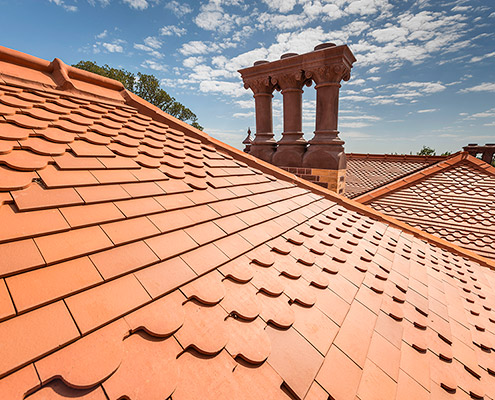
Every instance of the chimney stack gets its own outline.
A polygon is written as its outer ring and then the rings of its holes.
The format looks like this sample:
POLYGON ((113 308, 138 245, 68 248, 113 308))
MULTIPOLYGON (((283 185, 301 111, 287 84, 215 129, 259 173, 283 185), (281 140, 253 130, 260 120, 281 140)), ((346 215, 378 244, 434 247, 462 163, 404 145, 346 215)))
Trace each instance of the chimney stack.
POLYGON ((346 163, 343 142, 338 135, 338 106, 340 82, 349 80, 352 65, 355 61, 355 57, 346 45, 340 46, 330 43, 326 43, 315 47, 314 51, 300 55, 293 53, 284 54, 280 59, 272 62, 258 61, 251 67, 239 70, 246 89, 250 88, 254 93, 256 113, 256 135, 251 145, 250 154, 269 162, 339 193, 343 192, 345 184, 345 173, 346 163), (313 138, 308 143, 303 139, 302 122, 302 90, 305 85, 310 86, 313 81, 316 85, 316 124, 313 138), (273 137, 272 106, 273 89, 281 91, 283 98, 283 114, 284 128, 281 139, 276 143, 273 137))

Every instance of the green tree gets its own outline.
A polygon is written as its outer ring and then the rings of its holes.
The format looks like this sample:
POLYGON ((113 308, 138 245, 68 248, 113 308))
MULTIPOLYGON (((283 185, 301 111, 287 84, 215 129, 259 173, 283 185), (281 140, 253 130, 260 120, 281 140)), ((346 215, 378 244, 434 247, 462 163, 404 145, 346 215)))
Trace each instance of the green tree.
POLYGON ((422 149, 417 153, 417 155, 428 156, 432 156, 436 155, 436 153, 435 149, 433 149, 427 146, 423 145, 422 149))
POLYGON ((136 75, 123 69, 119 69, 113 68, 107 65, 101 66, 91 61, 81 61, 71 66, 113 79, 121 82, 126 89, 134 93, 145 100, 178 119, 189 123, 194 127, 203 131, 203 127, 198 123, 196 114, 175 99, 164 90, 160 88, 159 80, 153 75, 138 72, 136 77, 136 75))
POLYGON ((443 153, 442 152, 441 156, 448 156, 452 154, 452 152, 451 151, 447 151, 443 153))

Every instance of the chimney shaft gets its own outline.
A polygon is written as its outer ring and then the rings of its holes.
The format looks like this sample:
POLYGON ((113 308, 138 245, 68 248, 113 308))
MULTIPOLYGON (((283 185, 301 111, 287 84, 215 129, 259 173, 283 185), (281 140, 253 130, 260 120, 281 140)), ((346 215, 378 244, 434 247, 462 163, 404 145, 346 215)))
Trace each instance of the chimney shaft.
POLYGON ((343 190, 346 163, 343 142, 338 135, 338 108, 340 81, 350 79, 350 73, 355 57, 346 45, 338 46, 330 43, 316 46, 314 51, 300 55, 293 53, 286 54, 274 62, 258 61, 251 67, 240 70, 245 89, 249 88, 254 92, 256 112, 256 135, 249 153, 283 168, 302 171, 296 174, 314 176, 315 181, 338 192, 343 190), (313 81, 316 85, 316 124, 313 139, 307 144, 303 137, 302 124, 302 89, 305 84, 309 86, 313 81), (272 112, 271 103, 273 89, 281 90, 283 96, 284 128, 281 139, 277 144, 274 140, 272 129, 272 112))

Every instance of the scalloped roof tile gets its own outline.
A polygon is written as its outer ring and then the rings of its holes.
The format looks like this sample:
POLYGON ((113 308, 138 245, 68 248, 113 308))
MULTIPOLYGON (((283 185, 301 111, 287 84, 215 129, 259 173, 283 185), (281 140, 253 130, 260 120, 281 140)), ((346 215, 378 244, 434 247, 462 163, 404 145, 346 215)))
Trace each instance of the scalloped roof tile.
POLYGON ((168 115, 124 90, 120 84, 67 66, 57 59, 52 63, 0 47, 0 149, 2 153, 0 174, 0 399, 70 399, 302 399, 441 398, 476 397, 495 398, 495 287, 494 262, 296 177, 234 149, 168 115))

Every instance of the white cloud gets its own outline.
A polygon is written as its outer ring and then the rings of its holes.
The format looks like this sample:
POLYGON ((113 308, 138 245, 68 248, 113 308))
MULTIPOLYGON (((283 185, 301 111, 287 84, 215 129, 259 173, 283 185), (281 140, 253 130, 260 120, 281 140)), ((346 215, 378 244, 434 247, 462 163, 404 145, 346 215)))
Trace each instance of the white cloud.
POLYGON ((429 113, 434 112, 439 110, 437 109, 423 109, 421 110, 416 111, 419 113, 429 113))
POLYGON ((490 52, 492 53, 488 53, 482 56, 478 56, 474 57, 469 61, 471 62, 478 62, 483 60, 487 58, 495 57, 495 52, 490 52))
POLYGON ((205 54, 218 51, 223 49, 232 48, 236 48, 237 44, 230 41, 230 39, 227 39, 221 42, 194 41, 183 44, 179 51, 183 55, 187 57, 192 55, 205 54))
POLYGON ((211 51, 211 47, 209 46, 208 46, 207 42, 199 41, 192 41, 182 45, 182 46, 179 50, 179 52, 185 56, 193 55, 198 54, 205 54, 211 51))
POLYGON ((254 110, 250 112, 240 113, 234 113, 233 116, 235 118, 251 118, 255 116, 254 110))
POLYGON ((147 0, 123 0, 125 4, 126 3, 132 8, 138 10, 143 10, 147 8, 149 4, 148 4, 147 0))
POLYGON ((171 1, 165 5, 165 8, 170 10, 179 18, 180 18, 192 12, 193 11, 191 7, 188 4, 184 3, 179 3, 178 1, 172 0, 174 1, 171 1))
POLYGON ((458 92, 462 93, 475 92, 495 92, 495 83, 481 83, 481 84, 469 88, 462 89, 458 92))
POLYGON ((119 44, 115 43, 101 43, 102 47, 106 49, 108 52, 113 53, 122 53, 123 51, 123 46, 119 44))
POLYGON ((144 39, 144 44, 154 49, 158 49, 162 46, 162 42, 155 37, 153 36, 149 36, 144 39))
POLYGON ((343 123, 339 123, 339 127, 344 128, 362 128, 370 126, 370 124, 369 123, 361 122, 341 122, 343 123))
POLYGON ((52 3, 56 4, 56 5, 61 7, 65 10, 69 12, 74 12, 78 11, 78 10, 77 6, 73 5, 68 5, 62 0, 48 0, 52 3))
POLYGON ((385 28, 381 29, 377 29, 371 32, 370 31, 370 35, 374 37, 376 41, 381 42, 379 43, 390 42, 395 41, 402 42, 406 41, 406 36, 409 32, 406 28, 393 26, 385 28))
MULTIPOLYGON (((493 108, 484 112, 476 113, 470 116, 470 120, 472 118, 480 118, 495 117, 495 108, 493 108)), ((469 114, 465 113, 463 114, 467 115, 469 114)))
POLYGON ((239 83, 229 82, 214 80, 208 81, 200 81, 200 91, 206 93, 216 92, 225 95, 234 97, 238 97, 242 96, 246 94, 246 92, 243 87, 239 83))
POLYGON ((184 28, 180 28, 176 26, 170 25, 168 26, 163 26, 160 30, 160 34, 164 36, 170 36, 175 35, 179 37, 184 36, 187 32, 188 31, 184 28))
POLYGON ((294 7, 296 3, 296 0, 263 0, 263 1, 269 8, 269 9, 278 11, 284 13, 291 11, 294 7))
POLYGON ((367 15, 371 15, 380 12, 382 16, 387 14, 386 12, 392 8, 392 4, 389 4, 388 0, 346 0, 347 6, 344 11, 349 14, 367 15))
POLYGON ((227 33, 233 30, 233 28, 249 20, 249 16, 244 16, 229 14, 221 5, 239 5, 238 0, 211 0, 207 3, 200 6, 200 11, 194 20, 197 26, 205 30, 216 31, 223 33, 227 33))
POLYGON ((103 39, 103 38, 107 37, 108 32, 109 31, 105 30, 99 34, 94 37, 98 39, 103 39))
POLYGON ((192 68, 200 64, 205 62, 205 58, 201 56, 194 56, 184 59, 183 64, 183 65, 188 68, 192 68))
POLYGON ((165 65, 152 60, 146 60, 140 65, 144 68, 147 68, 158 71, 162 71, 164 72, 168 70, 167 66, 165 65))
POLYGON ((470 6, 456 6, 452 8, 452 11, 457 12, 462 12, 467 11, 472 9, 472 7, 470 6))
MULTIPOLYGON (((339 120, 345 120, 343 121, 354 120, 359 120, 378 121, 382 119, 382 118, 377 116, 369 115, 351 115, 353 116, 347 115, 342 115, 344 116, 339 116, 339 120)), ((339 112, 342 113, 342 110, 339 112)), ((351 112, 354 113, 354 111, 351 112)))
MULTIPOLYGON (((101 7, 105 7, 110 4, 110 1, 112 0, 98 0, 98 3, 100 3, 101 7)), ((88 2, 92 7, 96 6, 96 0, 88 0, 88 2)))
POLYGON ((135 43, 133 46, 135 49, 147 52, 150 55, 156 58, 163 58, 163 55, 159 52, 151 47, 144 44, 141 44, 135 43))

